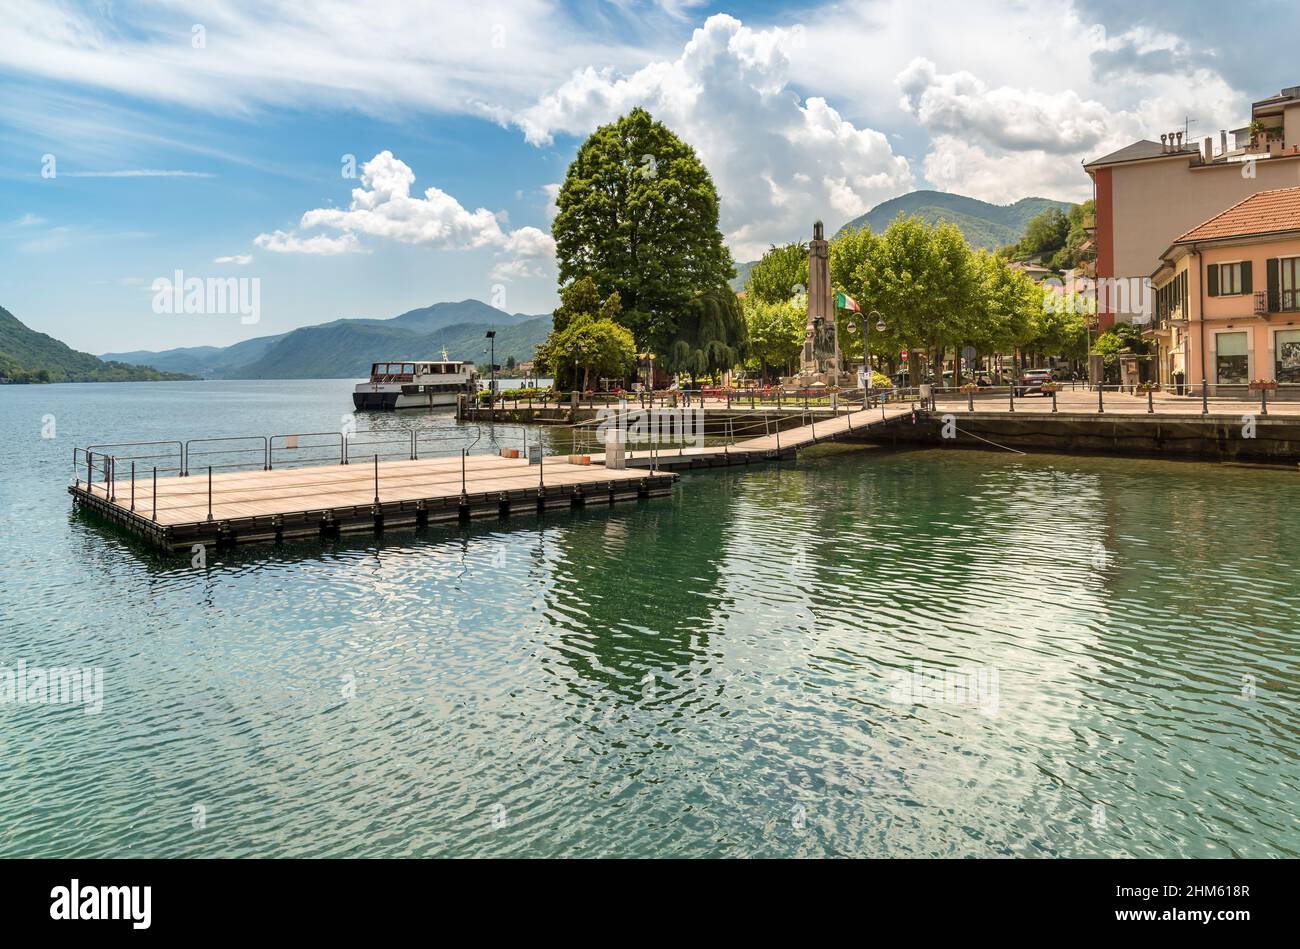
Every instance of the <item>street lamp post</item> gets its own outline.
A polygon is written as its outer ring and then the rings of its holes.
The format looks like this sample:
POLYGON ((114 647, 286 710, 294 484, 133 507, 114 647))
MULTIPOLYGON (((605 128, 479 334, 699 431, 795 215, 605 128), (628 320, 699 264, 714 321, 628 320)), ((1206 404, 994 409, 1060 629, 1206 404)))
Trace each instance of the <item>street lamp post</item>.
MULTIPOLYGON (((871 319, 875 318, 875 327, 878 332, 882 332, 886 329, 886 325, 881 314, 877 310, 872 310, 862 317, 862 333, 864 349, 864 408, 865 406, 865 392, 871 389, 872 373, 870 362, 868 330, 871 319)), ((849 332, 854 332, 856 327, 852 321, 848 325, 849 332)))

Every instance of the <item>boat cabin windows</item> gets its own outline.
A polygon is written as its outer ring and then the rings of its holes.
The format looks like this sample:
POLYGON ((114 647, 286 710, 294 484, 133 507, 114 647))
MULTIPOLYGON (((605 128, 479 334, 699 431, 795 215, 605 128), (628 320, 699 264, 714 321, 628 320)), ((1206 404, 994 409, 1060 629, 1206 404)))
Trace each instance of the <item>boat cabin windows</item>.
POLYGON ((413 363, 407 362, 382 362, 372 364, 371 379, 376 382, 410 382, 418 375, 458 375, 465 371, 465 364, 458 362, 413 363))

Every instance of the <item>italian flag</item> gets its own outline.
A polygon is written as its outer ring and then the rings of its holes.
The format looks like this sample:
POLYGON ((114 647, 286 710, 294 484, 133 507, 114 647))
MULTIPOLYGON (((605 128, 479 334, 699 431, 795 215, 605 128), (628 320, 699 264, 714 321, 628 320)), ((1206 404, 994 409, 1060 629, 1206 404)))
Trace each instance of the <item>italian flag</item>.
POLYGON ((838 309, 846 310, 855 313, 860 312, 860 308, 857 302, 846 294, 838 291, 835 295, 835 304, 838 309))

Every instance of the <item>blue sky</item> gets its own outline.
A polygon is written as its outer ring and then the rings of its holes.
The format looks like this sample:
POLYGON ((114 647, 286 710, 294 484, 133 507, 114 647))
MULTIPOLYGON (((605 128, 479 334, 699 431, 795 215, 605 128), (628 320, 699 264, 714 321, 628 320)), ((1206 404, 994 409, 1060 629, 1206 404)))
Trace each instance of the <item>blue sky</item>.
POLYGON ((555 304, 550 200, 582 136, 635 105, 644 105, 699 150, 723 196, 722 227, 737 260, 752 259, 768 244, 805 236, 816 217, 835 227, 883 200, 930 186, 1004 203, 1030 194, 1078 200, 1089 193, 1079 161, 1194 120, 1194 137, 1245 124, 1250 102, 1300 82, 1291 43, 1300 30, 1294 3, 1239 3, 1227 24, 1217 3, 919 2, 876 0, 832 4, 599 2, 319 3, 145 0, 115 4, 9 0, 0 40, 0 302, 29 325, 92 352, 226 343, 343 316, 384 317, 433 302, 476 297, 515 312, 544 312, 555 304), (179 270, 187 277, 256 277, 261 293, 260 319, 251 325, 229 314, 157 315, 150 284, 179 270), (348 155, 355 156, 355 178, 342 175, 348 155))

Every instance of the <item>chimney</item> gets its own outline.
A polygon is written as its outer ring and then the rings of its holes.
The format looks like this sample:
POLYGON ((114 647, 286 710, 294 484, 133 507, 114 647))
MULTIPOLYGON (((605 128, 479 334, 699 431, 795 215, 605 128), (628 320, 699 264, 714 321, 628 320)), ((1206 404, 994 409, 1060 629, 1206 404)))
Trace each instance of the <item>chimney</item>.
POLYGON ((1181 132, 1176 133, 1177 139, 1177 150, 1183 150, 1183 142, 1184 134, 1185 133, 1181 132))
POLYGON ((1214 156, 1213 151, 1213 138, 1208 136, 1204 138, 1203 145, 1203 160, 1208 163, 1212 161, 1214 156))
POLYGON ((1169 136, 1166 134, 1161 134, 1161 143, 1162 151, 1168 151, 1168 140, 1169 136))
POLYGON ((1225 156, 1228 151, 1227 138, 1227 130, 1220 130, 1220 154, 1225 156))

